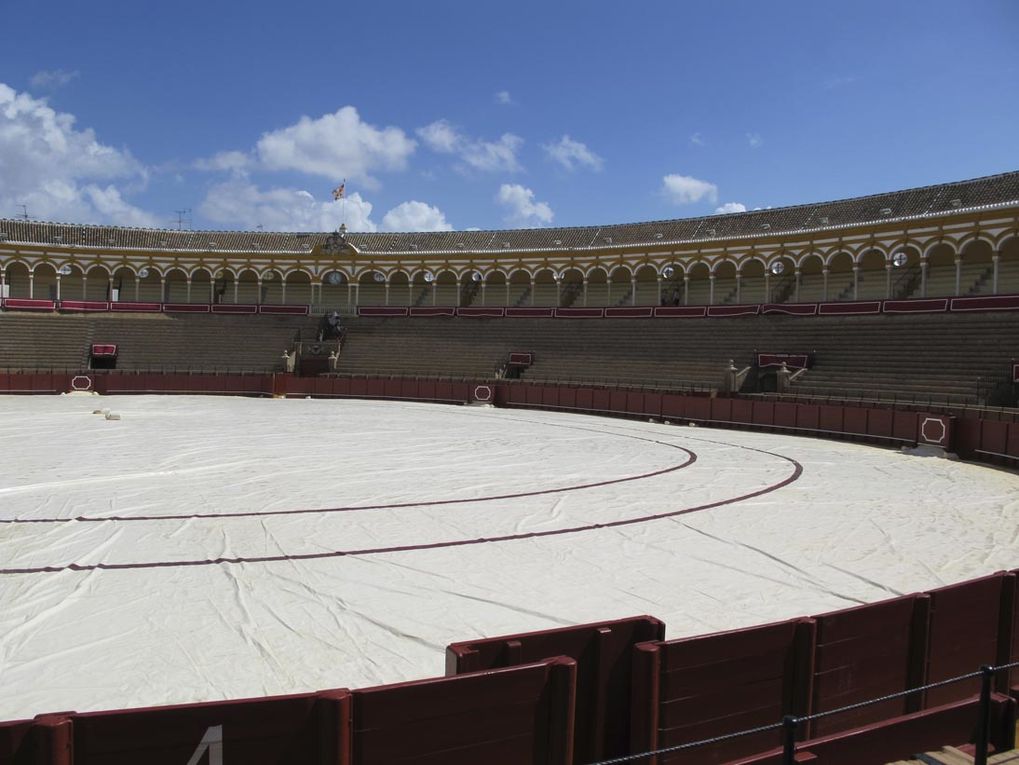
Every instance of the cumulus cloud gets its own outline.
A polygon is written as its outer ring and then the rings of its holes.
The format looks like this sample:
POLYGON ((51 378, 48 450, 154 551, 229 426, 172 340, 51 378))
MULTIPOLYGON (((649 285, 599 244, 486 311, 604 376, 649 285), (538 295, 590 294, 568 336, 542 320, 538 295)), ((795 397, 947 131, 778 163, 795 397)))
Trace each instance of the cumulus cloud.
POLYGON ((347 196, 345 204, 331 199, 319 201, 309 192, 302 189, 281 187, 262 189, 244 178, 234 178, 211 187, 199 209, 204 216, 217 223, 243 229, 253 229, 260 225, 269 230, 288 231, 323 231, 336 229, 344 219, 350 231, 375 232, 378 226, 370 219, 373 206, 356 192, 347 196))
POLYGON ((744 204, 737 202, 728 202, 714 209, 716 214, 723 214, 745 212, 747 209, 744 204))
POLYGON ((662 192, 672 203, 679 205, 690 204, 705 200, 717 204, 718 190, 715 184, 689 176, 677 174, 670 174, 663 177, 662 192))
POLYGON ((549 157, 568 171, 572 171, 580 167, 586 167, 599 172, 603 166, 603 159, 592 151, 583 143, 572 139, 568 134, 564 134, 558 142, 544 145, 543 148, 549 157))
POLYGON ((432 150, 438 153, 456 155, 462 162, 461 168, 466 168, 482 171, 493 171, 516 172, 522 169, 518 160, 517 155, 523 143, 523 139, 511 133, 505 133, 496 141, 487 141, 468 136, 458 130, 446 120, 439 120, 417 130, 417 135, 432 150))
POLYGON ((372 173, 382 170, 403 170, 417 143, 396 126, 380 128, 363 121, 354 106, 346 106, 333 113, 314 119, 303 115, 294 125, 263 134, 254 148, 262 169, 276 171, 294 171, 336 179, 346 178, 357 179, 370 187, 378 184, 372 173))
POLYGON ((495 95, 495 99, 498 104, 505 105, 510 105, 514 103, 509 92, 505 90, 500 90, 495 95))
POLYGON ((496 201, 507 210, 506 220, 511 223, 518 224, 550 224, 554 215, 550 206, 545 202, 535 202, 533 190, 518 184, 502 184, 496 197, 496 201))
POLYGON ((701 133, 697 132, 690 136, 690 143, 697 146, 705 146, 705 141, 702 136, 701 133))
POLYGON ((217 171, 225 171, 241 173, 252 167, 253 161, 249 155, 239 151, 224 151, 216 154, 209 158, 205 158, 195 161, 194 166, 198 170, 217 171))
POLYGON ((760 134, 754 133, 747 133, 746 136, 748 143, 751 148, 757 148, 763 145, 763 140, 760 134))
POLYGON ((41 70, 33 74, 29 81, 32 88, 39 90, 46 90, 59 88, 68 84, 79 76, 79 71, 69 71, 61 69, 53 70, 41 70))
POLYGON ((154 216, 128 203, 123 196, 125 186, 142 186, 147 180, 148 170, 127 151, 102 144, 91 129, 77 129, 73 115, 56 111, 44 101, 0 83, 0 215, 14 215, 21 204, 26 206, 33 217, 51 220, 111 223, 125 225, 157 226, 162 222, 154 216))
POLYGON ((447 222, 444 215, 440 209, 422 202, 413 200, 402 203, 386 213, 382 221, 382 229, 388 231, 450 231, 454 228, 447 222))

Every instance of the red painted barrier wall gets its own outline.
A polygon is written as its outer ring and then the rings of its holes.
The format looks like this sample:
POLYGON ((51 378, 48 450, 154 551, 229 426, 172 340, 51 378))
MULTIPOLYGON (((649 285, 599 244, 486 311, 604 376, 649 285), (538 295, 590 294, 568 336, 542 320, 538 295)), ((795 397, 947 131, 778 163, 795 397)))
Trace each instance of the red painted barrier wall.
POLYGON ((573 730, 577 664, 571 659, 560 657, 541 662, 485 672, 354 691, 352 700, 351 763, 358 765, 411 762, 423 765, 518 765, 523 762, 544 765, 573 765, 573 730))
MULTIPOLYGON (((921 684, 922 678, 914 662, 914 626, 917 597, 908 596, 816 616, 817 627, 813 677, 812 712, 817 713, 908 689, 921 684)), ((814 721, 810 730, 812 738, 912 712, 906 698, 900 698, 814 721)))
MULTIPOLYGON (((810 707, 811 664, 814 651, 814 621, 804 619, 667 642, 645 643, 638 647, 634 668, 633 737, 631 751, 646 751, 699 741, 737 731, 776 723, 786 714, 805 715, 810 707)), ((658 765, 675 762, 721 763, 780 745, 780 730, 771 730, 656 758, 658 765)))
POLYGON ((576 749, 575 762, 584 763, 628 753, 630 741, 630 683, 634 645, 645 641, 664 639, 665 625, 654 617, 642 616, 633 618, 452 644, 446 648, 446 674, 451 675, 516 665, 555 656, 567 656, 577 661, 576 749))

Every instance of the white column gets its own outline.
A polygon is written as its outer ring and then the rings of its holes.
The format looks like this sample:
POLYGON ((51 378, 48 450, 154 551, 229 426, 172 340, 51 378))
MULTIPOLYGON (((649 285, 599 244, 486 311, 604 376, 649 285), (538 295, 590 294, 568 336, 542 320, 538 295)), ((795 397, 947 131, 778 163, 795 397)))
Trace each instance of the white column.
POLYGON ((140 280, 138 275, 134 273, 134 298, 135 302, 139 302, 140 286, 140 280))
POLYGON ((233 281, 234 288, 233 291, 233 303, 236 304, 238 303, 239 287, 239 276, 234 274, 233 281))
POLYGON ((186 280, 186 302, 189 303, 191 302, 191 293, 192 281, 189 276, 186 280))
POLYGON ((56 275, 56 299, 58 302, 61 298, 61 276, 59 272, 56 275))
POLYGON ((660 275, 656 278, 657 284, 657 300, 656 304, 661 306, 662 298, 662 279, 660 275))
MULTIPOLYGON (((737 272, 735 277, 736 281, 736 300, 737 304, 742 303, 742 294, 741 285, 742 277, 740 272, 737 272)), ((765 302, 767 302, 767 295, 765 302)))
POLYGON ((827 266, 822 267, 823 285, 823 302, 827 302, 829 299, 829 270, 827 266))
POLYGON ((536 282, 533 275, 530 282, 530 298, 529 303, 532 307, 534 304, 535 290, 536 282))
POLYGON ((432 301, 431 299, 432 306, 436 306, 437 294, 437 281, 433 281, 432 284, 432 301))
POLYGON ((954 260, 955 266, 955 286, 954 295, 960 295, 961 287, 961 266, 962 260, 958 257, 954 260))
POLYGON ((714 273, 709 273, 709 305, 714 305, 714 295, 715 281, 716 277, 714 273))
POLYGON ((992 286, 992 293, 996 295, 998 292, 999 259, 999 254, 995 252, 992 256, 993 269, 992 286))
POLYGON ((582 303, 583 307, 587 307, 588 299, 588 278, 585 276, 582 281, 583 289, 582 287, 583 294, 582 303))
POLYGON ((354 308, 357 309, 360 304, 360 300, 359 293, 360 283, 358 282, 353 285, 354 289, 354 308))
POLYGON ((637 279, 634 274, 631 278, 631 306, 636 305, 637 287, 637 279))
POLYGON ((892 299, 892 294, 891 277, 893 265, 890 263, 886 263, 885 270, 886 268, 886 299, 892 299))
POLYGON ((920 263, 921 273, 921 297, 926 298, 927 296, 927 279, 928 263, 926 258, 922 258, 920 263))
POLYGON ((411 279, 408 282, 408 306, 413 305, 413 289, 414 285, 411 279))
POLYGON ((347 302, 346 309, 349 313, 352 309, 353 303, 353 282, 348 279, 347 302))
POLYGON ((764 272, 765 288, 764 302, 768 304, 771 300, 770 283, 770 270, 766 268, 764 272))
POLYGON ((462 287, 462 282, 458 279, 456 283, 456 301, 455 306, 459 307, 461 303, 462 287))
POLYGON ((482 281, 480 286, 481 292, 481 306, 487 305, 486 290, 487 292, 487 281, 482 281))
POLYGON ((160 293, 160 302, 167 302, 166 299, 167 295, 166 290, 166 277, 161 275, 160 282, 161 286, 160 293))
POLYGON ((262 279, 260 275, 256 281, 256 304, 260 305, 262 301, 262 279))
POLYGON ((688 298, 689 276, 686 274, 684 274, 683 279, 683 305, 686 306, 688 305, 688 298))
POLYGON ((108 287, 107 291, 106 296, 107 301, 112 301, 114 286, 114 280, 112 274, 108 280, 108 287))
POLYGON ((34 299, 34 271, 29 271, 29 299, 34 299))
POLYGON ((505 285, 505 306, 509 308, 510 290, 510 282, 508 276, 505 285))
POLYGON ((853 299, 858 301, 859 272, 860 268, 858 264, 854 264, 852 268, 853 274, 853 299))
POLYGON ((210 272, 209 293, 209 301, 210 305, 215 303, 215 278, 210 272))
POLYGON ((561 306, 561 281, 558 276, 554 279, 556 286, 556 306, 559 307, 561 306))
POLYGON ((390 301, 390 284, 387 277, 387 279, 384 285, 385 293, 385 305, 389 307, 390 301))
POLYGON ((3 298, 5 290, 6 283, 5 278, 5 270, 0 266, 0 298, 3 298))
POLYGON ((82 278, 82 300, 85 301, 87 300, 87 275, 83 271, 82 278))
POLYGON ((794 302, 800 302, 800 296, 801 272, 798 267, 794 272, 795 283, 794 294, 794 302))

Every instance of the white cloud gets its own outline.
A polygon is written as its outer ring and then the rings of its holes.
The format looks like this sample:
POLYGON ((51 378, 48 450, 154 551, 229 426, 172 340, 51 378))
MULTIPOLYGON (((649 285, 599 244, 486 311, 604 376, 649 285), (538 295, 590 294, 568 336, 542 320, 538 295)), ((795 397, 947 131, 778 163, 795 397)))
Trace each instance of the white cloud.
POLYGON ((293 171, 328 177, 333 180, 345 178, 358 179, 370 187, 378 183, 371 173, 381 170, 403 170, 417 143, 397 127, 378 128, 361 120, 355 107, 346 106, 333 113, 314 119, 304 116, 293 125, 263 134, 255 148, 261 167, 268 170, 293 171))
POLYGON ((0 217, 17 214, 20 205, 26 205, 31 216, 39 219, 155 226, 161 223, 157 218, 126 202, 123 197, 124 187, 114 184, 122 182, 133 187, 144 186, 148 176, 148 170, 127 151, 101 144, 92 129, 77 129, 73 115, 57 112, 42 100, 0 83, 0 217))
POLYGON ((400 204, 386 213, 382 221, 382 230, 399 232, 408 231, 450 231, 454 228, 447 222, 444 215, 440 209, 422 202, 412 200, 400 204))
POLYGON ((737 202, 728 202, 714 209, 716 214, 724 214, 745 212, 747 209, 744 204, 737 202))
POLYGON ((690 143, 697 146, 705 146, 705 141, 699 131, 690 136, 690 143))
POLYGON ((457 155, 466 168, 483 171, 493 171, 516 172, 522 169, 517 158, 517 153, 523 143, 523 139, 511 133, 505 133, 496 141, 486 141, 470 137, 460 132, 446 120, 439 120, 417 130, 417 134, 428 147, 437 153, 457 155))
POLYGON ((29 81, 31 87, 41 90, 54 89, 61 87, 68 84, 79 76, 79 71, 68 71, 60 69, 54 70, 41 70, 33 74, 29 81))
POLYGON ((261 189, 246 179, 235 178, 211 187, 199 209, 203 215, 216 223, 246 229, 253 229, 260 225, 269 230, 286 231, 323 231, 336 229, 344 221, 350 231, 377 231, 377 225, 369 219, 374 205, 364 200, 357 191, 347 196, 345 202, 330 200, 318 201, 309 191, 293 188, 277 188, 261 189))
POLYGON ((506 220, 511 223, 520 224, 550 224, 554 215, 550 206, 545 202, 534 202, 534 191, 519 184, 502 184, 495 200, 507 210, 506 220))
POLYGON ((502 105, 510 105, 514 103, 509 92, 505 90, 501 90, 495 94, 495 98, 496 102, 502 105))
POLYGON ((568 171, 572 171, 581 166, 600 171, 603 166, 603 159, 592 151, 583 143, 573 139, 565 133, 557 143, 544 145, 543 148, 550 158, 568 171))
POLYGON ((761 136, 756 133, 747 133, 746 135, 748 143, 751 148, 757 148, 763 145, 763 140, 761 136))
POLYGON ((211 158, 195 160, 194 167, 199 170, 216 171, 226 171, 238 173, 242 173, 251 167, 253 160, 249 155, 239 151, 225 151, 215 154, 211 158))
POLYGON ((712 203, 717 203, 718 190, 716 185, 706 181, 687 176, 676 174, 670 174, 663 177, 662 191, 671 202, 678 205, 695 203, 705 199, 712 203))

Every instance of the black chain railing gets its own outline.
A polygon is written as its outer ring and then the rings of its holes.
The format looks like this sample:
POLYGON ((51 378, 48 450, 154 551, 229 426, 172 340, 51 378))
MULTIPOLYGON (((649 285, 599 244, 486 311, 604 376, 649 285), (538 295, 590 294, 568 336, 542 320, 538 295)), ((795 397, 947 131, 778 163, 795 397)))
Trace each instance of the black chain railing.
MULTIPOLYGON (((617 765, 640 762, 656 756, 693 749, 764 732, 782 730, 783 765, 794 765, 797 737, 803 724, 825 718, 976 678, 981 678, 975 746, 974 765, 987 765, 990 729, 990 713, 993 679, 996 673, 1019 667, 1019 661, 996 666, 985 665, 976 671, 836 708, 802 716, 787 715, 779 722, 649 751, 598 761, 589 765, 617 765)), ((947 745, 955 742, 941 742, 947 745)))

